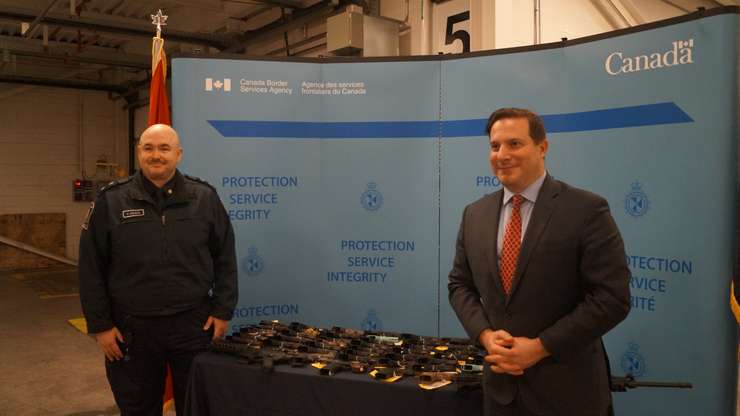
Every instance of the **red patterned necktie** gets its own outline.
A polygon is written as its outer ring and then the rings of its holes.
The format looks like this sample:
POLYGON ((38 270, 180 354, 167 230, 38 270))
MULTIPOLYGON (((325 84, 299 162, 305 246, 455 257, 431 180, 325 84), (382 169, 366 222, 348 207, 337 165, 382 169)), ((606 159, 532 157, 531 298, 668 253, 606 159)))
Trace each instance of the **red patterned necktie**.
POLYGON ((524 197, 515 194, 512 198, 512 212, 505 230, 503 245, 501 255, 501 266, 500 274, 504 290, 507 295, 510 293, 521 245, 521 232, 522 222, 520 212, 520 207, 524 197))

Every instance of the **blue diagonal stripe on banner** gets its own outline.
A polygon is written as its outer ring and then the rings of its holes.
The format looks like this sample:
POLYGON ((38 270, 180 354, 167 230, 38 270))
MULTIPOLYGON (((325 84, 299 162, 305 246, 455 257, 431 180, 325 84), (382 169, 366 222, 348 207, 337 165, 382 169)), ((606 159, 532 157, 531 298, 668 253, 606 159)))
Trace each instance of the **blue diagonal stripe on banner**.
MULTIPOLYGON (((284 138, 307 139, 347 139, 380 138, 393 139, 402 138, 436 138, 440 136, 440 126, 442 136, 449 138, 484 136, 487 119, 470 119, 466 120, 433 121, 359 122, 307 122, 273 121, 207 120, 222 136, 230 138, 284 138)), ((694 120, 673 102, 660 103, 571 113, 542 115, 548 133, 560 133, 692 122, 694 120)))
MULTIPOLYGON (((667 124, 693 122, 693 119, 674 103, 662 103, 580 112, 560 114, 542 115, 547 133, 559 133, 597 130, 667 124)), ((476 119, 472 120, 458 120, 445 122, 442 127, 444 137, 459 137, 482 136, 486 135, 485 130, 487 119, 476 119)))
POLYGON ((439 136, 440 126, 438 121, 407 121, 385 122, 301 122, 279 121, 224 121, 209 120, 208 122, 225 137, 291 138, 338 139, 373 138, 435 138, 439 136))

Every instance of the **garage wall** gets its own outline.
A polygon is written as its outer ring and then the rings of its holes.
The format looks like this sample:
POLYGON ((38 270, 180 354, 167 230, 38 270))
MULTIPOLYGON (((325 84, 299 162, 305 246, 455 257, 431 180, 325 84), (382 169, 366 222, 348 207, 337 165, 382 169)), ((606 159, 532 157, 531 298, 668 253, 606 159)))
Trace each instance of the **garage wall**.
POLYGON ((85 91, 0 84, 0 214, 51 213, 66 213, 66 256, 77 260, 80 225, 89 206, 89 202, 73 202, 72 181, 80 177, 83 169, 90 178, 96 174, 95 163, 99 156, 105 155, 108 161, 115 162, 128 171, 127 143, 128 123, 127 111, 123 109, 123 101, 112 101, 105 92, 85 91))

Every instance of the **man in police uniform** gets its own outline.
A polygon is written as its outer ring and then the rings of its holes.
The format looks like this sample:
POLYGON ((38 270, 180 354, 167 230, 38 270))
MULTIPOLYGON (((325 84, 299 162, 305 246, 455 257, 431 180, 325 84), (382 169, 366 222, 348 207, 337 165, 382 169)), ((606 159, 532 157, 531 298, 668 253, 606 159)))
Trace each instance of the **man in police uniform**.
POLYGON ((113 182, 103 189, 89 211, 81 233, 79 267, 80 297, 89 332, 93 334, 105 356, 106 373, 122 415, 161 415, 167 363, 172 369, 176 412, 182 414, 189 368, 195 355, 204 350, 212 338, 223 337, 237 301, 237 274, 233 231, 228 216, 213 187, 201 180, 181 174, 176 168, 183 155, 176 131, 165 125, 153 125, 144 131, 136 148, 140 171, 129 178, 113 182))

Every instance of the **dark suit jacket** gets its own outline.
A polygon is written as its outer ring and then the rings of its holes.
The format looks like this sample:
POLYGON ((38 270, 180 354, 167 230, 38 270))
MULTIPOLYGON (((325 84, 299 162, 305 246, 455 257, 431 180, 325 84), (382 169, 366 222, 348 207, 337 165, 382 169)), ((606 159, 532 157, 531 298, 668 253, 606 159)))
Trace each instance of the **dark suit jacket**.
POLYGON ((502 404, 509 404, 519 392, 524 405, 536 413, 566 415, 604 415, 611 402, 606 365, 600 337, 625 318, 630 308, 629 273, 622 239, 604 198, 553 179, 548 175, 544 181, 533 209, 523 240, 510 296, 505 296, 499 276, 496 245, 500 212, 503 200, 503 190, 487 195, 465 208, 457 240, 455 257, 448 284, 450 302, 465 330, 474 341, 485 328, 506 330, 513 336, 538 337, 551 355, 525 371, 521 377, 484 371, 484 392, 488 398, 502 404))

